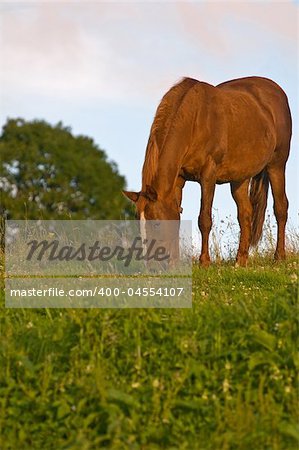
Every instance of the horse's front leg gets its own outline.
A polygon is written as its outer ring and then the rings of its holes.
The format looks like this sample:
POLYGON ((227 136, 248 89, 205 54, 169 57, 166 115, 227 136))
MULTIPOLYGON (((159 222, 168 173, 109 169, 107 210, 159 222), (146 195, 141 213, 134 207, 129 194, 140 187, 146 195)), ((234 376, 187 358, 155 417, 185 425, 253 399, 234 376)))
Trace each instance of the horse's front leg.
POLYGON ((240 239, 239 246, 237 254, 236 262, 241 266, 246 266, 247 264, 251 235, 252 211, 252 207, 248 193, 249 183, 249 179, 242 182, 231 182, 231 192, 238 209, 238 220, 240 228, 240 239))
POLYGON ((200 261, 201 265, 206 266, 210 265, 209 244, 209 236, 212 226, 212 206, 214 195, 216 182, 214 173, 213 166, 208 169, 201 178, 200 182, 201 186, 201 204, 200 213, 198 219, 198 225, 201 233, 202 241, 202 246, 201 250, 200 261))
POLYGON ((175 187, 175 195, 178 208, 181 213, 182 192, 186 181, 182 176, 178 176, 175 187))

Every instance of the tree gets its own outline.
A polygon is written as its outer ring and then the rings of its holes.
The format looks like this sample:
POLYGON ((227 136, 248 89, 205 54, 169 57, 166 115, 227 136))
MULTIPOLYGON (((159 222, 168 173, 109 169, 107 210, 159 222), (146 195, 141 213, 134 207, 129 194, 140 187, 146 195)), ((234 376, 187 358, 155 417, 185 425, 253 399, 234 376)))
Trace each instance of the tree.
POLYGON ((84 136, 73 136, 70 128, 64 127, 62 123, 52 126, 44 121, 37 121, 27 122, 22 119, 9 119, 3 129, 0 138, 0 170, 1 210, 3 216, 10 219, 64 219, 68 218, 77 219, 119 219, 132 216, 132 210, 121 192, 125 185, 125 178, 119 174, 116 164, 108 160, 105 152, 97 146, 91 138, 84 136))

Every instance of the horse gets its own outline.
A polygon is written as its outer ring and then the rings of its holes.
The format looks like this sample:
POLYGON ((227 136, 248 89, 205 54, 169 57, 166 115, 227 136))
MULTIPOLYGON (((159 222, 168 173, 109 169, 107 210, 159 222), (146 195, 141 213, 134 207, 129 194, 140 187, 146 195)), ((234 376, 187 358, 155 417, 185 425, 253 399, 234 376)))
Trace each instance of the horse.
POLYGON ((257 245, 261 237, 267 202, 268 190, 270 183, 274 201, 274 212, 277 223, 277 244, 274 257, 277 261, 285 258, 285 232, 288 210, 288 202, 285 186, 285 169, 289 154, 292 129, 291 114, 286 94, 278 84, 267 78, 253 76, 226 81, 215 86, 192 78, 184 78, 172 87, 163 97, 157 109, 150 131, 142 172, 142 187, 140 192, 124 191, 125 196, 136 204, 138 219, 142 221, 153 220, 180 220, 182 191, 186 181, 194 181, 201 185, 201 200, 198 224, 202 239, 200 262, 204 267, 210 264, 209 245, 209 236, 212 225, 212 205, 216 184, 230 183, 231 194, 236 204, 238 221, 240 228, 240 237, 236 260, 237 265, 246 266, 250 247, 257 245))

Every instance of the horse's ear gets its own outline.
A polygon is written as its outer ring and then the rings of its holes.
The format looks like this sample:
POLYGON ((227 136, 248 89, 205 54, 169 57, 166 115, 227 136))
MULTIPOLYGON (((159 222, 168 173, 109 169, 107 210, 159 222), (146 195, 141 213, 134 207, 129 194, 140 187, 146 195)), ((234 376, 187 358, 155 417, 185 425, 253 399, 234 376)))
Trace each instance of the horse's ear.
POLYGON ((139 197, 140 193, 128 191, 122 191, 125 196, 130 200, 135 203, 136 203, 139 197))
POLYGON ((157 199, 157 193, 155 189, 149 185, 146 185, 146 192, 145 194, 148 199, 152 201, 156 201, 157 199))

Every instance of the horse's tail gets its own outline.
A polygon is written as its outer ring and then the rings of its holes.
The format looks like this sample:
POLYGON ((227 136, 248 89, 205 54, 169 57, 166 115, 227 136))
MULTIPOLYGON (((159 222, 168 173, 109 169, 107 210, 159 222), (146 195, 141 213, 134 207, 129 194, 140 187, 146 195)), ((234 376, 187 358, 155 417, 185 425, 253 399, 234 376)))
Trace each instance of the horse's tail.
POLYGON ((251 246, 256 246, 261 238, 266 209, 267 204, 267 200, 269 185, 269 179, 266 170, 262 170, 259 174, 252 178, 250 186, 250 199, 253 209, 252 221, 251 232, 251 246))

